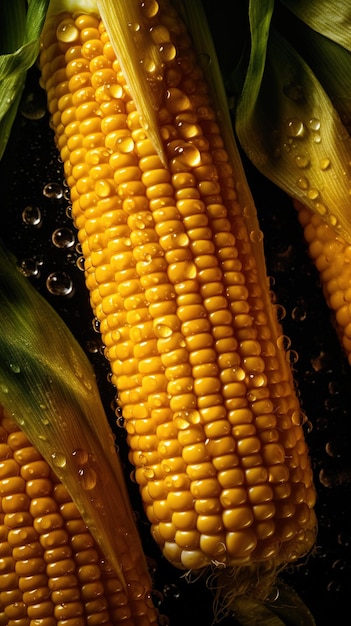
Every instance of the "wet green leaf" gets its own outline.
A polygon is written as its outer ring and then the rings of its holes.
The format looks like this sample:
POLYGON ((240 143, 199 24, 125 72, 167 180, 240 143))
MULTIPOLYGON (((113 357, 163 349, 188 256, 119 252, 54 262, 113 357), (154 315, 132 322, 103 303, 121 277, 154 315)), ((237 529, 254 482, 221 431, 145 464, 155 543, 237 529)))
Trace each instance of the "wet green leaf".
POLYGON ((67 488, 88 527, 103 551, 123 579, 120 562, 124 555, 136 554, 139 560, 144 558, 137 532, 120 462, 116 452, 113 435, 103 408, 92 367, 83 351, 62 320, 21 273, 10 256, 0 249, 0 307, 1 323, 0 346, 0 402, 15 420, 67 488))
POLYGON ((240 596, 234 601, 233 606, 234 615, 236 619, 241 626, 316 626, 314 618, 309 609, 295 591, 284 583, 279 582, 277 586, 277 596, 275 600, 271 602, 245 596, 240 596))
POLYGON ((26 3, 20 0, 6 2, 0 9, 1 31, 5 33, 1 46, 0 65, 0 160, 3 155, 10 135, 13 122, 17 112, 24 86, 27 71, 36 61, 39 51, 39 38, 46 15, 49 0, 31 0, 26 10, 26 3))
POLYGON ((302 22, 306 23, 309 27, 341 45, 351 51, 351 0, 344 0, 341 2, 330 2, 330 0, 281 0, 283 4, 291 10, 302 22))
POLYGON ((351 140, 330 99, 312 70, 285 38, 281 36, 273 26, 269 27, 273 7, 271 2, 260 2, 253 0, 250 4, 250 20, 252 39, 251 55, 244 85, 236 110, 236 130, 240 143, 250 159, 259 170, 292 197, 299 200, 325 219, 346 238, 351 240, 351 140))

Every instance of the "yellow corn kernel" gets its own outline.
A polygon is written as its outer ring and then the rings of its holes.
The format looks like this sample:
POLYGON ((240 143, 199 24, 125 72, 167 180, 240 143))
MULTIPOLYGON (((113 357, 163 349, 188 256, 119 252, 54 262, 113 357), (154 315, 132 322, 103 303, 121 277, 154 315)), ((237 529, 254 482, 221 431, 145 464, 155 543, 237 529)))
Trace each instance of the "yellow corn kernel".
POLYGON ((351 245, 317 214, 313 214, 307 207, 296 201, 294 204, 297 211, 298 218, 303 230, 309 253, 319 273, 323 293, 327 304, 333 313, 338 329, 338 334, 349 363, 351 364, 351 268, 350 264, 351 256, 351 245))
POLYGON ((143 572, 137 573, 137 564, 130 562, 128 569, 129 583, 126 589, 101 554, 100 550, 66 489, 17 425, 0 407, 0 530, 1 546, 0 587, 1 623, 13 626, 20 624, 27 626, 30 621, 47 626, 62 624, 81 626, 88 624, 97 624, 132 626, 156 623, 157 615, 143 592, 143 572))
POLYGON ((303 436, 302 426, 293 419, 299 409, 290 369, 281 346, 282 332, 270 303, 267 283, 254 251, 255 233, 250 232, 236 194, 237 181, 227 154, 201 68, 184 26, 167 0, 157 2, 151 19, 146 8, 141 6, 143 27, 154 34, 159 26, 175 50, 171 58, 164 58, 158 111, 159 134, 168 163, 165 168, 141 120, 100 17, 80 15, 72 21, 75 31, 74 41, 66 42, 62 36, 64 16, 51 17, 44 33, 45 48, 41 55, 42 81, 47 90, 57 144, 68 172, 72 198, 72 214, 83 250, 87 282, 93 310, 100 323, 100 330, 125 420, 131 459, 152 528, 152 533, 167 558, 179 568, 199 568, 213 563, 234 566, 268 561, 274 567, 294 560, 313 546, 315 531, 314 490, 307 448, 299 444, 303 436), (65 72, 60 56, 72 57, 76 60, 65 72), (302 485, 306 496, 306 509, 299 511, 302 485), (55 80, 49 68, 54 61, 61 69, 55 80), (52 84, 60 95, 60 100, 50 99, 52 84))

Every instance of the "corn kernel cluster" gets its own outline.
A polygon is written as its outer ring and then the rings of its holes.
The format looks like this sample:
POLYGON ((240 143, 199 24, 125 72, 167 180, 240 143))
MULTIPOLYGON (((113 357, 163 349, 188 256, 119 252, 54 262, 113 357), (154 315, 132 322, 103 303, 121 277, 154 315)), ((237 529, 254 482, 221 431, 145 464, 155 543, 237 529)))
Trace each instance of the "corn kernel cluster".
POLYGON ((297 210, 299 221, 304 231, 304 236, 308 246, 309 253, 315 264, 320 276, 322 288, 328 306, 334 313, 341 341, 349 362, 351 365, 351 323, 350 319, 351 307, 351 246, 340 234, 336 234, 332 227, 325 222, 322 218, 300 203, 296 201, 295 206, 297 210))
POLYGON ((66 489, 14 421, 0 409, 0 624, 8 626, 58 626, 84 626, 88 624, 92 626, 147 626, 156 623, 156 615, 151 603, 142 593, 137 564, 124 563, 128 584, 126 590, 119 578, 102 556, 90 532, 66 489))
MULTIPOLYGON (((165 167, 145 129, 104 26, 98 16, 61 14, 50 20, 43 35, 40 64, 54 131, 72 198, 72 213, 82 247, 87 284, 123 412, 132 462, 152 531, 165 556, 178 567, 196 569, 211 563, 231 565, 270 560, 293 561, 310 549, 314 539, 315 520, 313 510, 315 495, 299 405, 288 364, 280 346, 282 332, 267 306, 267 285, 261 282, 251 244, 257 233, 249 232, 237 199, 236 184, 203 75, 185 28, 168 2, 145 2, 141 27, 148 31, 163 58, 158 112, 159 130, 169 165, 165 167)), ((139 70, 152 72, 145 64, 139 70)))

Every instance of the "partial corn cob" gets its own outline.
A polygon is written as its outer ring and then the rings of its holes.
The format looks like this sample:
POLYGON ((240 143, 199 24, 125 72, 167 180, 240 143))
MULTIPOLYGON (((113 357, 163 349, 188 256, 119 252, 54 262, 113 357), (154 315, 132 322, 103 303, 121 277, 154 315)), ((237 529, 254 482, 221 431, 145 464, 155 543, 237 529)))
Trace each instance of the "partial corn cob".
POLYGON ((128 573, 129 583, 126 589, 103 556, 66 489, 28 438, 8 414, 0 407, 0 581, 0 624, 5 626, 87 626, 119 626, 147 626, 157 621, 151 602, 144 597, 143 586, 137 571, 132 572, 133 564, 125 564, 125 569, 128 573))
POLYGON ((351 302, 351 245, 338 233, 316 213, 314 213, 300 202, 294 200, 294 205, 297 211, 298 218, 303 230, 309 253, 319 273, 322 288, 326 301, 334 316, 337 333, 346 355, 349 363, 351 364, 351 324, 350 320, 351 302))
POLYGON ((315 539, 315 489, 302 425, 303 419, 283 345, 284 338, 269 297, 267 277, 255 251, 262 246, 259 230, 250 230, 246 218, 247 207, 238 205, 238 188, 247 182, 235 178, 203 75, 186 29, 168 0, 140 3, 140 20, 129 28, 145 29, 162 58, 162 73, 145 57, 143 67, 157 93, 158 134, 162 143, 161 149, 149 137, 99 14, 50 15, 43 33, 40 65, 55 137, 71 192, 72 214, 84 255, 86 282, 116 386, 128 436, 130 456, 153 535, 167 559, 179 568, 198 569, 208 565, 243 566, 249 580, 255 576, 256 564, 262 562, 262 570, 272 571, 310 551, 315 539))
MULTIPOLYGON (((105 560, 103 569, 117 579, 116 585, 121 588, 129 604, 127 610, 120 613, 124 620, 130 615, 129 625, 149 626, 157 621, 157 612, 150 600, 152 584, 124 478, 122 465, 116 452, 114 439, 102 404, 92 366, 81 348, 60 317, 20 272, 11 255, 0 246, 0 294, 2 329, 0 336, 0 404, 22 430, 20 442, 25 436, 35 445, 32 464, 30 454, 22 471, 12 462, 7 462, 9 447, 0 443, 0 453, 4 452, 4 458, 0 460, 0 496, 5 495, 0 511, 18 513, 20 522, 22 514, 21 501, 24 490, 30 496, 30 472, 38 491, 34 490, 33 510, 39 513, 35 506, 41 489, 43 497, 42 533, 57 521, 54 502, 52 508, 49 499, 59 489, 61 493, 68 493, 81 517, 80 528, 84 522, 105 560), (43 480, 34 475, 35 468, 43 472, 43 480), (60 487, 54 486, 60 481, 60 487)), ((30 516, 23 513, 25 530, 19 534, 18 543, 22 540, 26 543, 26 533, 30 524, 30 516)), ((94 623, 95 618, 86 613, 83 621, 94 623)), ((57 581, 57 591, 66 584, 64 578, 57 581)), ((14 441, 20 436, 17 429, 12 425, 14 441)), ((76 521, 69 521, 66 526, 77 526, 76 521)), ((32 506, 29 498, 25 497, 25 505, 32 506)), ((100 623, 106 616, 101 615, 96 617, 100 623)), ((5 527, 12 516, 5 516, 5 527)), ((12 576, 12 582, 16 588, 16 578, 12 576)), ((0 576, 0 584, 7 581, 0 576)), ((75 625, 82 621, 78 616, 75 625)), ((58 519, 59 529, 62 525, 58 519)), ((63 626, 61 618, 58 623, 63 626)))

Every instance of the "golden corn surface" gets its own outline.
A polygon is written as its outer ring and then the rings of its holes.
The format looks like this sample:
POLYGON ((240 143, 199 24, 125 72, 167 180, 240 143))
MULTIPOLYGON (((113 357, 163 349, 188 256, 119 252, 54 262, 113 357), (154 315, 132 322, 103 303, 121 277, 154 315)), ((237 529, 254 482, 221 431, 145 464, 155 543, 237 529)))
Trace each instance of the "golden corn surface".
POLYGON ((157 622, 156 613, 150 600, 144 595, 143 572, 138 571, 138 563, 123 563, 128 583, 125 590, 120 579, 105 560, 66 489, 14 421, 0 409, 0 626, 120 626, 149 626, 157 622))
POLYGON ((140 27, 147 30, 162 58, 163 76, 145 62, 140 68, 161 93, 158 111, 159 129, 168 163, 165 167, 147 134, 106 31, 98 16, 60 14, 49 19, 42 38, 40 65, 57 145, 64 165, 65 178, 71 190, 72 214, 81 245, 92 308, 97 318, 128 435, 131 459, 153 535, 167 559, 180 568, 195 569, 211 564, 234 565, 263 561, 279 563, 293 562, 313 546, 315 534, 313 477, 302 425, 304 418, 297 399, 280 326, 267 308, 267 284, 259 280, 252 244, 261 233, 249 231, 244 218, 245 207, 239 207, 235 180, 201 68, 187 33, 169 1, 141 3, 140 27))
POLYGON ((327 303, 335 317, 338 334, 349 363, 351 364, 351 245, 338 233, 319 216, 300 203, 296 201, 294 206, 297 210, 298 218, 303 230, 309 253, 319 273, 322 289, 327 303))

